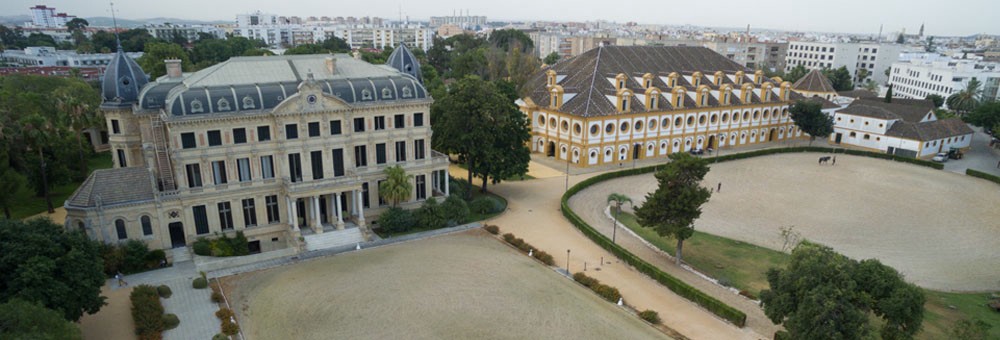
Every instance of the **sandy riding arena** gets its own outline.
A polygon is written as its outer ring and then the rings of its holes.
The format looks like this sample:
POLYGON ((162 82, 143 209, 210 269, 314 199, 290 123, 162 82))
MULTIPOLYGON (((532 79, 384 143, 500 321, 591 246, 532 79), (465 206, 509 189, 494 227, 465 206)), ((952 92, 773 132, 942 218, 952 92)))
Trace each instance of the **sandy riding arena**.
POLYGON ((664 334, 587 290, 499 242, 480 230, 354 252, 253 273, 227 277, 223 280, 248 339, 321 339, 344 338, 399 339, 467 339, 490 338, 517 339, 531 338, 600 339, 618 338, 629 339, 667 338, 664 334))
MULTIPOLYGON (((838 251, 857 259, 877 258, 903 273, 907 279, 923 287, 939 290, 975 291, 1000 289, 1000 246, 1000 186, 984 180, 924 167, 864 157, 837 155, 836 165, 817 165, 818 153, 775 155, 714 164, 703 185, 715 189, 722 182, 721 192, 714 193, 696 224, 698 230, 777 249, 782 248, 781 227, 792 226, 806 239, 832 246, 838 251)), ((617 179, 598 184, 580 193, 603 209, 608 192, 626 193, 640 206, 647 192, 655 190, 655 178, 650 174, 617 179)))

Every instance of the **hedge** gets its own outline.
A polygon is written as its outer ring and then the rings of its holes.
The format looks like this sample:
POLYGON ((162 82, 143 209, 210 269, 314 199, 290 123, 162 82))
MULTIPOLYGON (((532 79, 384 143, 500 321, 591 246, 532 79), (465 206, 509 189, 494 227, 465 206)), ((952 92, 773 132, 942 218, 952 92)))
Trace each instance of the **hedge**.
POLYGON ((971 169, 967 169, 965 173, 969 176, 980 178, 994 182, 1000 185, 1000 177, 994 175, 979 171, 971 169))
POLYGON ((147 285, 139 285, 134 288, 130 295, 130 300, 132 305, 131 312, 135 326, 135 332, 139 340, 154 339, 162 339, 161 333, 165 329, 164 318, 164 310, 158 293, 155 287, 147 285))

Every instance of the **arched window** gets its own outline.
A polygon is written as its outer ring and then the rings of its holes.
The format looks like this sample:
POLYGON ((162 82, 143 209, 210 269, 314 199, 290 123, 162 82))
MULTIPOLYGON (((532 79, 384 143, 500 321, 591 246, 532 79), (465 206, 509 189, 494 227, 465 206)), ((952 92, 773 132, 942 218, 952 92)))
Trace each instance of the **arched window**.
POLYGON ((708 106, 709 100, 708 100, 710 95, 708 89, 704 89, 701 91, 700 100, 701 98, 699 106, 705 107, 703 106, 708 106))
POLYGON ((140 220, 141 222, 142 229, 144 236, 148 236, 153 234, 153 231, 151 223, 150 218, 149 216, 142 216, 140 220))
POLYGON ((116 219, 114 223, 116 228, 117 236, 119 240, 123 240, 128 238, 127 233, 127 232, 124 220, 120 219, 116 219))
POLYGON ((621 106, 623 112, 628 112, 630 108, 630 102, 629 97, 626 92, 626 94, 623 94, 621 101, 622 101, 621 106))
POLYGON ((78 220, 77 222, 77 226, 80 232, 85 233, 86 233, 86 226, 84 222, 78 220))
POLYGON ((659 93, 656 92, 652 92, 652 96, 650 98, 650 102, 649 106, 651 110, 655 110, 658 109, 658 105, 659 93))

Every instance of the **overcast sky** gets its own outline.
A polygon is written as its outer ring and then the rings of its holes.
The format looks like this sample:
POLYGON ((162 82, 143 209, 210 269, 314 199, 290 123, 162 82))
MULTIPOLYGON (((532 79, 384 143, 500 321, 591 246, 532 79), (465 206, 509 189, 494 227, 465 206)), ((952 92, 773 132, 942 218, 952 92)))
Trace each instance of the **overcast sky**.
MULTIPOLYGON (((664 0, 502 0, 480 1, 429 0, 377 0, 373 1, 319 0, 116 0, 115 4, 120 17, 131 19, 162 17, 203 20, 235 20, 236 14, 257 11, 289 16, 375 16, 394 19, 399 17, 400 5, 404 17, 408 15, 411 19, 426 20, 433 15, 451 15, 457 3, 474 15, 485 15, 490 20, 530 20, 581 21, 601 19, 619 22, 726 27, 744 27, 748 24, 754 27, 801 31, 877 33, 880 24, 885 24, 885 32, 897 32, 901 29, 915 33, 921 24, 925 22, 927 35, 969 35, 979 33, 1000 34, 997 0, 836 0, 828 1, 806 0, 697 0, 690 1, 664 0)), ((29 14, 28 8, 38 4, 44 4, 66 13, 83 17, 109 16, 108 1, 89 0, 0 0, 0 16, 29 14)))

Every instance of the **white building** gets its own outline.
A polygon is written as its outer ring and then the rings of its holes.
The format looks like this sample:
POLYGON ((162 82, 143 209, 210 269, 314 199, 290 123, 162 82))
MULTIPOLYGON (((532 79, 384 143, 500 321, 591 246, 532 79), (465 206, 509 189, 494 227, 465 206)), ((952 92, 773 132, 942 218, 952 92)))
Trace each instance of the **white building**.
POLYGON ((852 74, 854 83, 862 83, 869 79, 873 80, 877 83, 882 84, 886 83, 888 79, 884 72, 895 62, 899 59, 902 46, 893 44, 865 43, 808 42, 795 41, 788 44, 785 69, 786 73, 800 64, 808 69, 837 69, 845 66, 852 74), (860 80, 858 71, 863 69, 867 71, 867 76, 860 80))
MULTIPOLYGON (((100 53, 80 54, 73 50, 57 50, 53 47, 28 47, 23 50, 7 50, 0 54, 0 61, 17 66, 56 66, 85 67, 102 66, 106 65, 115 57, 115 53, 100 53)), ((129 52, 125 54, 130 58, 137 59, 143 55, 143 52, 129 52)))
POLYGON ((830 137, 830 142, 837 144, 844 144, 866 149, 909 157, 924 158, 953 149, 966 149, 970 147, 973 130, 958 118, 938 120, 933 111, 934 105, 930 101, 895 98, 892 103, 887 103, 881 98, 859 98, 845 108, 837 110, 834 116, 834 132, 830 137))
POLYGON ((430 17, 430 27, 437 27, 448 24, 455 25, 465 29, 476 30, 474 29, 485 27, 487 23, 487 16, 472 16, 467 14, 465 15, 439 16, 434 16, 430 17))
POLYGON ((935 55, 919 55, 904 61, 893 63, 890 75, 889 83, 893 85, 893 92, 894 96, 905 98, 922 99, 931 94, 936 94, 945 98, 964 89, 972 79, 976 79, 981 83, 982 99, 987 100, 995 100, 1000 99, 1000 64, 966 59, 956 59, 935 55))
POLYGON ((147 30, 154 38, 170 41, 175 34, 180 35, 188 41, 194 41, 198 39, 200 33, 210 34, 216 38, 225 38, 225 31, 213 26, 191 25, 159 24, 161 25, 145 25, 142 28, 147 30))
POLYGON ((336 37, 344 40, 354 49, 367 48, 388 49, 403 43, 412 48, 418 48, 425 51, 433 46, 433 42, 434 30, 422 27, 364 27, 360 28, 342 27, 324 27, 324 34, 317 37, 321 39, 326 39, 330 37, 336 37))
POLYGON ((37 5, 30 8, 32 19, 32 21, 25 26, 44 27, 64 27, 66 23, 77 17, 63 13, 56 13, 54 7, 48 7, 44 5, 37 5))

